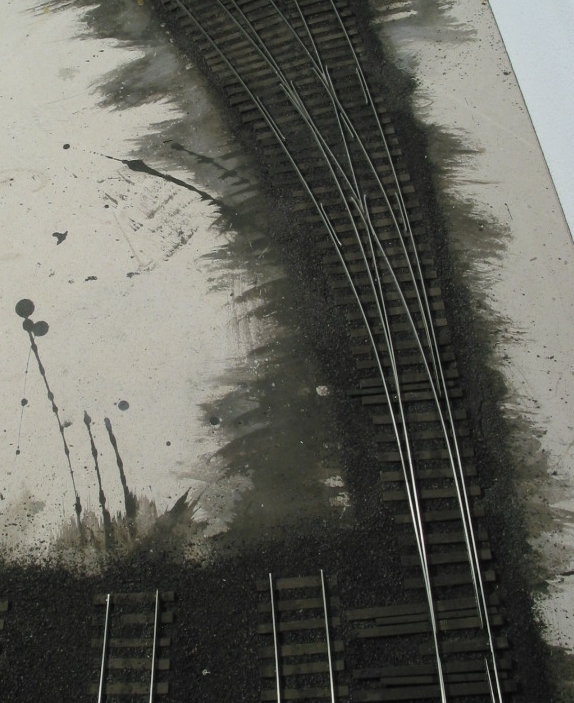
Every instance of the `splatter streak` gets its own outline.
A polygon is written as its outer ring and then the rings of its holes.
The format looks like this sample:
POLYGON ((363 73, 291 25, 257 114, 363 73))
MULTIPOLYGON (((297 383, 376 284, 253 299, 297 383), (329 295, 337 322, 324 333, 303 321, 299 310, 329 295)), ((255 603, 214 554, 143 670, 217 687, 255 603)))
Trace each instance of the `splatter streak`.
POLYGON ((31 350, 35 357, 38 365, 39 371, 47 391, 48 399, 50 401, 52 410, 56 419, 62 440, 74 491, 75 499, 75 509, 78 527, 83 541, 83 531, 81 520, 82 505, 76 487, 69 449, 65 435, 65 428, 60 419, 58 406, 56 405, 54 394, 51 389, 47 378, 45 369, 41 361, 38 348, 35 341, 35 335, 42 336, 48 332, 48 324, 43 321, 35 323, 29 318, 35 308, 32 300, 24 299, 17 303, 15 310, 18 315, 24 318, 22 325, 24 329, 28 334, 31 346, 31 350))
POLYGON ((92 455, 93 456, 99 489, 99 501, 102 512, 104 531, 105 548, 109 548, 113 546, 114 539, 110 514, 106 507, 106 497, 103 489, 98 459, 98 454, 91 428, 91 418, 85 410, 84 412, 84 421, 89 435, 92 455))
POLYGON ((250 184, 249 180, 239 175, 237 169, 231 170, 222 165, 213 158, 193 151, 176 142, 171 143, 171 148, 177 151, 184 152, 195 158, 201 164, 208 164, 224 173, 219 177, 223 180, 229 178, 234 178, 240 184, 250 184))
POLYGON ((118 159, 112 156, 102 155, 111 160, 117 161, 124 164, 131 170, 135 172, 141 172, 164 180, 191 191, 200 195, 202 200, 206 200, 219 207, 223 215, 226 214, 229 209, 223 202, 207 193, 184 181, 168 174, 165 174, 147 165, 143 160, 137 159, 130 160, 124 159, 118 159))
POLYGON ((29 365, 32 352, 32 349, 30 349, 27 360, 24 377, 23 391, 22 396, 20 417, 18 431, 18 439, 17 444, 16 455, 20 455, 21 452, 20 447, 21 435, 23 419, 24 410, 28 403, 26 396, 27 377, 28 375, 29 365))
POLYGON ((111 443, 115 453, 124 495, 125 508, 130 534, 133 534, 135 527, 135 521, 137 510, 137 505, 135 496, 129 489, 125 475, 123 462, 119 453, 117 442, 113 432, 110 419, 106 417, 104 421, 108 434, 111 443))

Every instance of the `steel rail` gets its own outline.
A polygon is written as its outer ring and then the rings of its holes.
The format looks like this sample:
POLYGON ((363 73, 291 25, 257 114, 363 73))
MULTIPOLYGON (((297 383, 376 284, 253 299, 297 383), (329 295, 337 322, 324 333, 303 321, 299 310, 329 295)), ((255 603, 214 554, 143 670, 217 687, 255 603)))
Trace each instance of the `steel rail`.
POLYGON ((151 666, 150 688, 149 703, 153 703, 155 692, 156 661, 156 652, 158 636, 160 609, 160 602, 159 589, 157 589, 155 596, 155 604, 154 625, 152 651, 151 666))
POLYGON ((325 625, 325 632, 326 638, 329 673, 331 696, 331 703, 336 703, 334 679, 334 674, 332 656, 330 637, 328 606, 324 573, 322 568, 320 572, 321 578, 322 593, 325 625))
POLYGON ((273 639, 274 643, 275 663, 276 683, 277 703, 281 703, 281 685, 280 676, 278 635, 277 629, 275 607, 273 581, 272 573, 269 573, 270 598, 272 619, 273 639))
POLYGON ((102 703, 104 694, 104 684, 105 666, 107 650, 109 617, 111 597, 109 592, 106 597, 106 607, 104 631, 100 676, 98 695, 98 703, 102 703))

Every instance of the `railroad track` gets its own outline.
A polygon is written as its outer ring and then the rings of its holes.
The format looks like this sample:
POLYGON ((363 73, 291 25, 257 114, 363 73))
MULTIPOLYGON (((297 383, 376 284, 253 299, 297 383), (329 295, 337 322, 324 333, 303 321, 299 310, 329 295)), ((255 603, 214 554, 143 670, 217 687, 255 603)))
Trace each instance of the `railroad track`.
POLYGON ((339 614, 340 600, 335 594, 337 580, 335 576, 326 577, 322 570, 318 576, 275 579, 271 573, 268 581, 261 581, 257 585, 261 598, 257 608, 266 621, 258 626, 258 633, 265 636, 268 642, 260 651, 261 666, 260 670, 263 683, 260 700, 265 701, 338 699, 348 696, 348 686, 337 681, 344 668, 344 648, 342 640, 335 635, 341 624, 339 614))
POLYGON ((349 392, 370 411, 377 433, 383 499, 394 513, 403 550, 404 585, 413 602, 393 614, 351 612, 357 638, 394 636, 391 632, 427 638, 418 648, 421 661, 417 675, 426 679, 418 694, 396 682, 402 677, 390 662, 373 677, 358 667, 357 681, 365 682, 361 700, 382 700, 383 692, 392 687, 396 696, 433 697, 444 702, 464 697, 499 703, 509 698, 513 689, 503 635, 504 613, 496 596, 488 535, 481 522, 480 488, 470 442, 463 394, 429 233, 382 95, 364 68, 364 48, 355 16, 346 0, 156 0, 170 25, 185 29, 207 72, 251 137, 271 184, 292 196, 292 209, 321 253, 334 298, 348 320, 360 384, 349 392))
POLYGON ((94 597, 94 603, 101 612, 92 620, 100 635, 92 640, 92 647, 99 655, 97 660, 99 680, 88 685, 88 692, 98 703, 140 699, 152 702, 169 691, 168 681, 161 680, 169 669, 170 660, 165 656, 172 640, 162 632, 173 622, 173 611, 164 609, 166 605, 174 602, 174 592, 156 592, 100 594, 94 597))

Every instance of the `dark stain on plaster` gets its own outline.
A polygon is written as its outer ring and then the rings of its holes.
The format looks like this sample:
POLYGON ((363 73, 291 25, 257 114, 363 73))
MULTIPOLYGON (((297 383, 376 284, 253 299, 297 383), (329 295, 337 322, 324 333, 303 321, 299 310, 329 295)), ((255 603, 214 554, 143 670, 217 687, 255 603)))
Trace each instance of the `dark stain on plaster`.
POLYGON ((98 454, 91 427, 92 421, 88 413, 84 410, 84 421, 89 435, 91 450, 99 488, 99 501, 101 510, 104 529, 104 548, 107 549, 113 547, 114 541, 111 518, 109 511, 106 507, 106 497, 103 489, 101 476, 99 467, 98 454))
POLYGON ((59 245, 65 241, 67 237, 68 233, 67 229, 66 231, 61 233, 59 232, 55 232, 51 235, 57 240, 55 244, 59 245))
POLYGON ((114 450, 117 465, 124 494, 124 503, 126 516, 128 520, 128 524, 131 534, 135 534, 135 526, 134 522, 137 511, 137 503, 135 495, 129 489, 124 469, 123 461, 120 455, 116 438, 113 432, 112 425, 110 419, 106 417, 104 421, 110 442, 114 450))
POLYGON ((212 196, 208 193, 180 179, 161 172, 148 165, 141 159, 118 159, 107 155, 106 158, 120 162, 127 166, 130 170, 147 174, 159 178, 200 195, 203 201, 207 201, 221 209, 222 213, 227 210, 227 206, 223 202, 212 196))
POLYGON ((47 393, 48 399, 57 422, 72 483, 75 497, 75 509, 78 528, 82 532, 81 519, 82 506, 76 487, 73 468, 70 455, 70 451, 65 434, 65 427, 60 418, 58 406, 56 404, 54 394, 48 381, 45 368, 41 361, 39 351, 35 341, 35 334, 38 330, 40 336, 45 335, 48 330, 48 324, 43 321, 35 323, 31 320, 30 316, 33 312, 35 307, 32 301, 28 299, 22 299, 17 303, 15 308, 16 312, 20 317, 24 317, 23 327, 28 333, 32 352, 36 359, 39 371, 44 383, 47 393))
POLYGON ((230 178, 235 179, 237 183, 246 184, 250 183, 249 179, 240 176, 238 168, 228 169, 213 158, 204 154, 200 154, 185 147, 178 142, 173 141, 170 145, 172 150, 183 152, 195 158, 199 164, 207 164, 222 172, 221 179, 224 180, 230 178))

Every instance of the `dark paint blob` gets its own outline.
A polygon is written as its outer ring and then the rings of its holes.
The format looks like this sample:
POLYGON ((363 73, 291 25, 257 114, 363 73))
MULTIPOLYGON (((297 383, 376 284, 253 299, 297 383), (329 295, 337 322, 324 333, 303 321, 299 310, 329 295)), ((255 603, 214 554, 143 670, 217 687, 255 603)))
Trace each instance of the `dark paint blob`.
POLYGON ((68 231, 66 231, 61 233, 59 232, 55 232, 51 235, 57 239, 57 245, 60 245, 66 238, 68 234, 68 231))
POLYGON ((22 299, 16 304, 15 309, 16 312, 20 317, 27 318, 34 312, 35 306, 31 300, 27 299, 22 299))
POLYGON ((85 282, 92 281, 96 281, 97 279, 97 277, 95 276, 90 276, 85 279, 85 282))
POLYGON ((23 329, 28 332, 32 332, 33 328, 34 328, 34 324, 32 320, 28 318, 27 318, 23 321, 22 325, 23 329))
POLYGON ((219 417, 215 416, 212 416, 209 420, 210 424, 214 426, 218 425, 221 421, 219 417))
POLYGON ((167 447, 171 446, 171 442, 170 441, 166 441, 166 446, 169 446, 167 447))
POLYGON ((65 143, 62 148, 66 150, 70 148, 70 144, 69 143, 65 143))
POLYGON ((16 455, 20 455, 21 451, 20 453, 20 449, 17 449, 16 451, 16 455))
POLYGON ((49 331, 49 326, 47 322, 43 321, 39 321, 33 324, 32 332, 36 336, 44 336, 49 331))
POLYGON ((128 409, 129 407, 129 403, 125 400, 121 400, 118 404, 118 408, 122 411, 124 411, 128 409))
POLYGON ((22 408, 28 404, 28 400, 26 398, 22 398, 21 401, 22 408))

